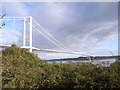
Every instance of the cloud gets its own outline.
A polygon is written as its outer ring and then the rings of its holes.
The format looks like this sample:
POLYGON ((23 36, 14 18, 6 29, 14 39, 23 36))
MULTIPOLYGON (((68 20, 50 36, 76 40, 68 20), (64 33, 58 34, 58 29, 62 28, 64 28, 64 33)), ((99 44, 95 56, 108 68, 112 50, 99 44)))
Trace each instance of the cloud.
POLYGON ((32 16, 37 17, 38 14, 37 13, 41 12, 40 19, 37 21, 43 24, 43 26, 49 30, 57 39, 61 41, 67 46, 69 45, 70 47, 70 49, 73 45, 75 49, 76 45, 78 48, 78 45, 72 44, 71 41, 75 41, 72 43, 79 43, 80 45, 80 46, 84 47, 85 43, 87 44, 88 41, 95 41, 96 39, 96 42, 108 39, 112 39, 109 37, 118 35, 117 34, 117 9, 116 4, 118 3, 68 3, 70 4, 62 3, 45 3, 42 8, 40 7, 34 8, 34 10, 32 11, 38 10, 40 11, 33 13, 36 14, 32 16), (61 10, 60 8, 61 6, 62 8, 61 10), (58 10, 60 9, 60 11, 58 10))
MULTIPOLYGON (((81 52, 86 52, 89 50, 95 49, 96 48, 100 46, 104 46, 103 47, 106 45, 102 42, 106 40, 110 40, 113 38, 117 37, 118 31, 118 8, 117 3, 104 2, 104 3, 101 2, 97 3, 93 2, 89 3, 79 2, 75 3, 71 2, 60 2, 48 2, 30 3, 26 2, 28 3, 12 3, 11 5, 8 3, 7 2, 4 6, 5 12, 11 15, 22 16, 33 16, 33 18, 52 34, 54 37, 62 43, 68 48, 74 51, 81 52)), ((36 47, 46 48, 46 47, 54 49, 59 49, 49 42, 46 42, 48 41, 37 33, 39 32, 34 32, 34 36, 33 37, 34 41, 34 45, 38 46, 36 47)), ((33 25, 37 25, 34 23, 33 21, 33 25)))
MULTIPOLYGON (((22 37, 23 39, 22 35, 23 37, 22 33, 23 33, 22 31, 23 27, 23 23, 22 19, 21 21, 12 20, 11 22, 10 20, 4 21, 4 20, 1 22, 0 23, 5 22, 5 26, 3 27, 1 32, 0 33, 2 36, 0 39, 0 43, 1 42, 4 44, 14 44, 12 43, 19 45, 17 46, 21 46, 22 44, 22 40, 23 42, 22 37)), ((3 5, 2 10, 3 8, 3 14, 6 14, 6 17, 24 17, 29 15, 27 7, 24 3, 16 2, 17 3, 8 2, 4 2, 3 5)))
POLYGON ((19 41, 19 40, 22 35, 19 31, 7 28, 6 29, 2 29, 0 33, 1 37, 0 38, 0 42, 3 44, 8 45, 13 44, 20 45, 22 43, 20 42, 19 41))
POLYGON ((10 2, 4 2, 3 5, 2 9, 3 7, 3 13, 5 13, 7 17, 8 16, 15 16, 13 17, 18 16, 18 17, 27 16, 28 15, 28 11, 27 7, 24 3, 20 2, 22 3, 18 2, 14 3, 10 2))

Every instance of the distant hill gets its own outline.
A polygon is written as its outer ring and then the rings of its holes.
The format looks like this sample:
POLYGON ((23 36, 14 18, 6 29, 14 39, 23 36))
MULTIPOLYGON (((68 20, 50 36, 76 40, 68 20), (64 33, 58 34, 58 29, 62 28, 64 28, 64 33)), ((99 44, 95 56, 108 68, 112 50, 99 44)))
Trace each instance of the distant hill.
POLYGON ((74 58, 69 58, 57 59, 45 60, 48 61, 88 61, 89 59, 94 60, 100 60, 105 59, 116 58, 117 59, 119 57, 120 57, 120 56, 95 56, 90 56, 90 58, 86 57, 82 57, 74 58))

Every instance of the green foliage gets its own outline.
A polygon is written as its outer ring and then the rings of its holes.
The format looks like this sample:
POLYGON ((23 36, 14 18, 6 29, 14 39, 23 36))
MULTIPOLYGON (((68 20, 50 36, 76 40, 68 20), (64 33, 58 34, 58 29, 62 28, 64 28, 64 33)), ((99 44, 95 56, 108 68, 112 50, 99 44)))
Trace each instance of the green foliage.
POLYGON ((59 63, 58 65, 57 63, 49 64, 45 62, 38 57, 34 54, 29 52, 28 50, 19 48, 15 45, 12 45, 12 46, 2 51, 2 61, 3 65, 2 76, 2 82, 3 88, 86 88, 84 89, 91 88, 120 88, 120 82, 118 68, 120 67, 119 62, 112 63, 110 67, 105 67, 94 65, 90 63, 74 63, 70 62, 65 64, 59 63))
POLYGON ((118 62, 119 60, 120 62, 120 56, 119 56, 116 58, 118 62))

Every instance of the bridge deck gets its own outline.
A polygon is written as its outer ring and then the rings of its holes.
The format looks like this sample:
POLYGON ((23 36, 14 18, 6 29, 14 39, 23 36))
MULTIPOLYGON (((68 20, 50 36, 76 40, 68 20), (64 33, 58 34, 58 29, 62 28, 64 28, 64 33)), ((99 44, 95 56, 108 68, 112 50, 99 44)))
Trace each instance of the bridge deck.
MULTIPOLYGON (((90 55, 86 55, 78 53, 71 52, 63 51, 54 50, 44 49, 40 49, 33 47, 32 48, 33 51, 38 51, 47 52, 60 53, 70 54, 77 55, 88 56, 90 55)), ((10 45, 6 45, 0 44, 0 48, 6 48, 12 46, 10 45)), ((20 48, 31 49, 31 47, 27 46, 23 47, 23 46, 20 48)))

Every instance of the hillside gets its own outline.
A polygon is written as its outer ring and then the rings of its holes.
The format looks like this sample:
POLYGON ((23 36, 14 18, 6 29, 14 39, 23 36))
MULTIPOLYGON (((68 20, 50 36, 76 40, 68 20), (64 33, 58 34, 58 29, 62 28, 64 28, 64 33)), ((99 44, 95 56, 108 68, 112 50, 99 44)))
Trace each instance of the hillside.
MULTIPOLYGON (((20 49, 22 48, 15 46, 17 45, 12 45, 11 47, 7 48, 4 50, 2 50, 2 59, 3 67, 2 65, 3 70, 2 74, 3 78, 2 83, 3 83, 3 87, 7 88, 12 87, 10 88, 23 87, 27 87, 25 86, 29 84, 26 83, 29 83, 30 85, 30 82, 31 82, 33 78, 32 77, 34 77, 34 72, 39 72, 38 69, 39 69, 38 66, 41 67, 39 66, 44 64, 44 62, 38 57, 36 57, 38 56, 34 54, 25 49, 20 49), (31 76, 31 79, 30 77, 31 76)), ((32 85, 33 81, 31 84, 31 85, 32 85)))
POLYGON ((2 69, 3 67, 2 74, 2 84, 3 88, 87 88, 85 89, 90 88, 120 88, 120 82, 118 68, 120 67, 119 62, 112 63, 110 67, 99 67, 95 65, 88 63, 72 63, 70 62, 65 64, 59 63, 61 64, 52 63, 54 64, 49 64, 45 62, 38 57, 34 54, 30 52, 25 49, 22 49, 16 46, 17 45, 12 45, 11 47, 7 48, 4 50, 2 50, 2 69))

